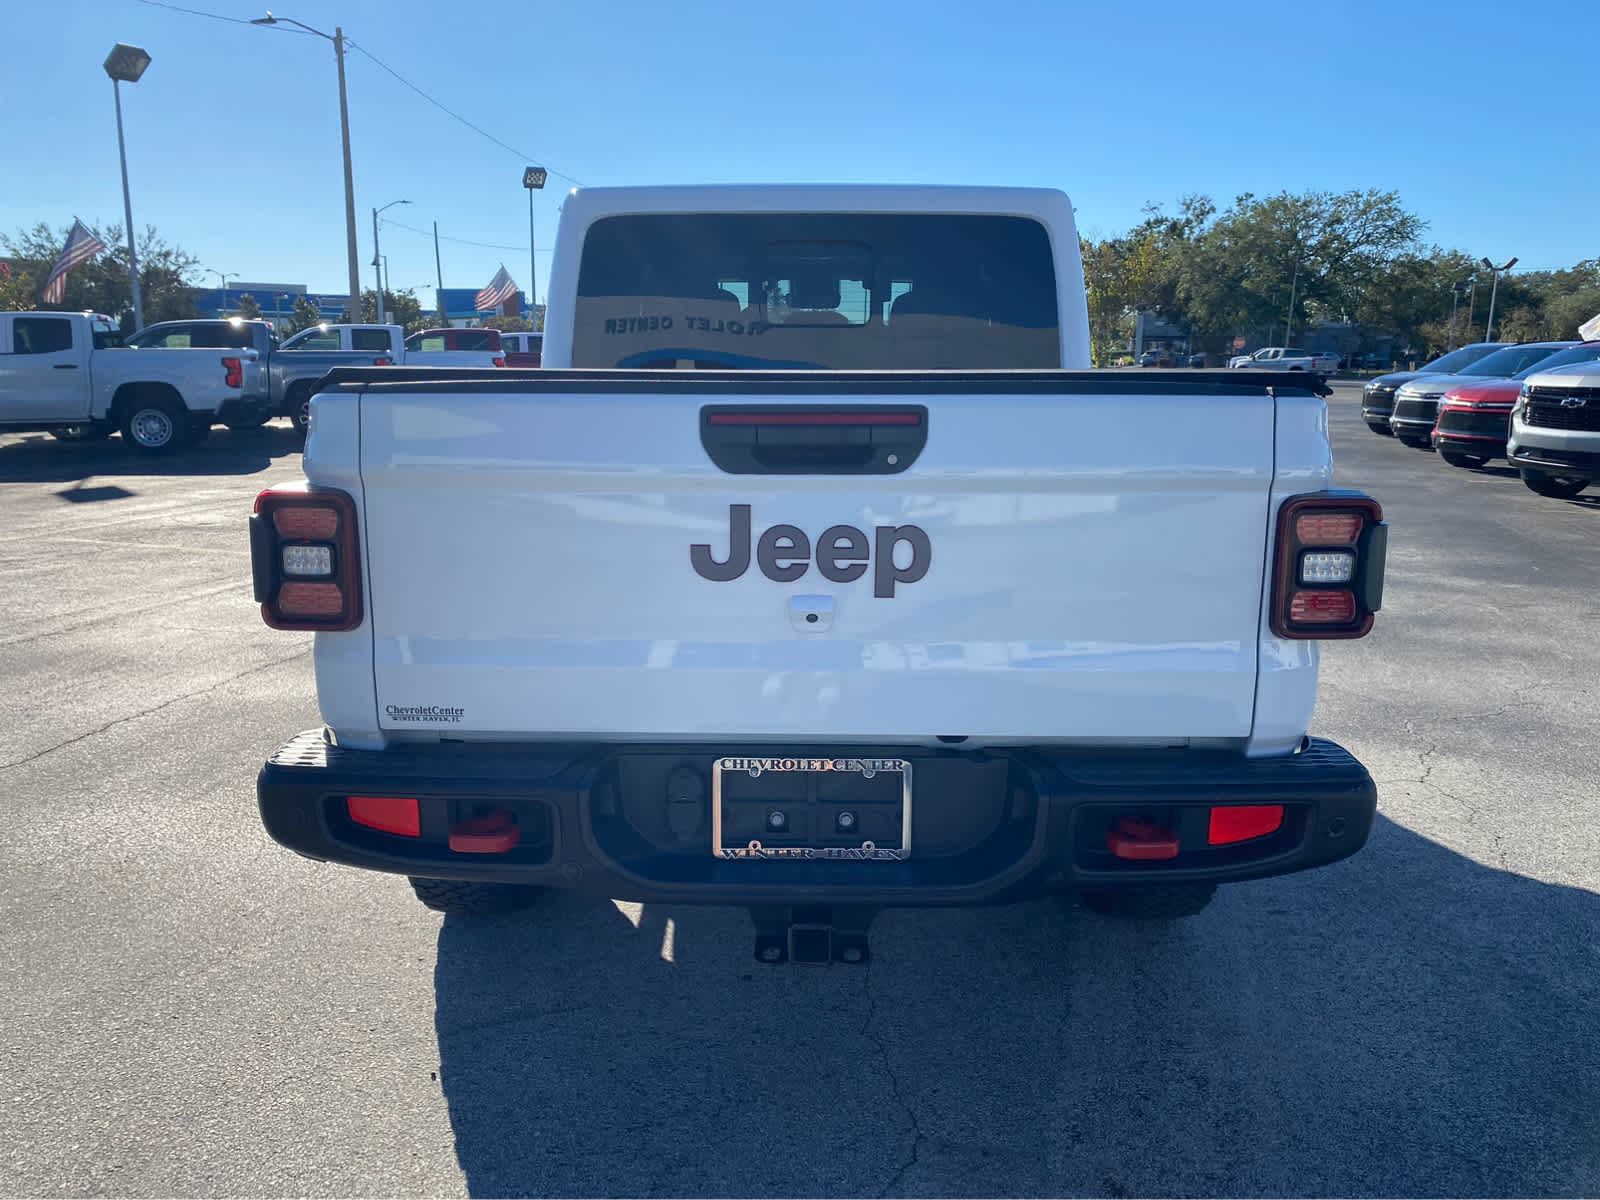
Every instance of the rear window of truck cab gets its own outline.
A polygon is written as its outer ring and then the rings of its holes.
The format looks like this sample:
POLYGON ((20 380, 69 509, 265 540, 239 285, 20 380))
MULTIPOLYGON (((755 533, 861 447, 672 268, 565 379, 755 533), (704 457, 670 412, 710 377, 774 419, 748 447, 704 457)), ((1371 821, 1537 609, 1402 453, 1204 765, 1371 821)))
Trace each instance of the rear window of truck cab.
POLYGON ((574 315, 573 366, 630 368, 909 369, 1058 368, 1061 364, 1056 278, 1049 234, 1036 219, 1010 216, 917 214, 780 213, 617 216, 596 221, 585 234, 574 315))

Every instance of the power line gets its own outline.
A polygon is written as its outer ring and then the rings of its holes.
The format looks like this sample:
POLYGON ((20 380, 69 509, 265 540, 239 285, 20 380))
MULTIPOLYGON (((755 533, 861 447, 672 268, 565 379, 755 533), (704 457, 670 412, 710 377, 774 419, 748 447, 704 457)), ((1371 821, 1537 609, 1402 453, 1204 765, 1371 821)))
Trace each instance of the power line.
MULTIPOLYGON (((239 18, 169 3, 164 0, 138 0, 143 4, 173 11, 232 23, 249 25, 254 23, 249 19, 239 18)), ((309 31, 291 28, 287 31, 298 33, 305 33, 309 31)))
MULTIPOLYGON (((530 155, 508 144, 448 107, 379 59, 363 46, 348 39, 345 41, 402 84, 454 119, 512 154, 525 163, 540 162, 539 156, 530 155)), ((580 181, 573 177, 546 165, 546 171, 580 187, 584 186, 580 181)))
MULTIPOLYGON (((482 248, 527 253, 529 247, 481 242, 440 233, 438 236, 440 240, 482 248)), ((390 225, 429 238, 433 236, 432 232, 416 228, 385 216, 380 219, 385 226, 390 225)), ((538 249, 537 253, 542 256, 552 254, 552 249, 538 249)))
MULTIPOLYGON (((447 106, 402 75, 363 46, 346 36, 345 44, 363 55, 403 85, 455 120, 513 155, 525 163, 542 163, 540 156, 530 155, 508 144, 447 106)), ((138 0, 144 5, 236 24, 251 25, 253 21, 170 3, 165 0, 138 0)), ((580 187, 584 186, 581 181, 544 163, 549 173, 580 187)), ((288 31, 299 33, 310 32, 289 26, 288 31)))

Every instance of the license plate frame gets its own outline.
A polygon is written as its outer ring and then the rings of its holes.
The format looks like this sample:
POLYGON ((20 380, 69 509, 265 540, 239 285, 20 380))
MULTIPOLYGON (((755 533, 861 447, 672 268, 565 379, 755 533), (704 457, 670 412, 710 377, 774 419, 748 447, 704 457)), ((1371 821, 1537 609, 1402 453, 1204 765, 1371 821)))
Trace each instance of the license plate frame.
MULTIPOLYGON (((728 755, 714 760, 712 774, 712 855, 720 860, 776 862, 793 861, 874 862, 903 862, 911 857, 913 770, 910 761, 898 757, 793 755, 789 756, 728 755), (836 844, 794 844, 791 831, 775 835, 788 840, 787 844, 768 844, 757 836, 732 845, 724 845, 726 784, 730 776, 741 774, 753 780, 768 775, 828 777, 852 776, 864 782, 885 774, 900 775, 898 803, 898 845, 884 845, 869 837, 857 843, 841 834, 825 840, 836 844)), ((806 801, 807 816, 814 815, 818 802, 806 801)), ((880 813, 875 822, 881 826, 884 818, 880 813)), ((838 808, 837 803, 822 806, 838 808)))

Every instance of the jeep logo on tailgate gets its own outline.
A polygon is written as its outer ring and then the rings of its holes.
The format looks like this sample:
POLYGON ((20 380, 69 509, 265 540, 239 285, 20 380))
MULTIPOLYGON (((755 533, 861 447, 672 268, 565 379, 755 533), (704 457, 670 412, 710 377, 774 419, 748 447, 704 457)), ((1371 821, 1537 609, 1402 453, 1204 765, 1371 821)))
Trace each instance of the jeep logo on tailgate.
MULTIPOLYGON (((870 549, 867 533, 852 525, 834 525, 823 531, 816 544, 816 566, 823 578, 836 583, 849 583, 863 576, 872 564, 875 597, 893 597, 897 584, 916 582, 925 576, 931 562, 931 544, 926 532, 914 525, 876 527, 870 549), (895 564, 895 552, 900 543, 910 547, 910 561, 902 568, 895 564)), ((777 524, 764 531, 755 547, 756 559, 762 573, 774 582, 789 583, 801 579, 811 566, 812 548, 809 537, 795 525, 777 524)), ((741 577, 750 567, 752 526, 750 505, 729 505, 729 556, 717 562, 708 543, 695 544, 690 547, 690 561, 696 573, 707 580, 724 583, 741 577)))

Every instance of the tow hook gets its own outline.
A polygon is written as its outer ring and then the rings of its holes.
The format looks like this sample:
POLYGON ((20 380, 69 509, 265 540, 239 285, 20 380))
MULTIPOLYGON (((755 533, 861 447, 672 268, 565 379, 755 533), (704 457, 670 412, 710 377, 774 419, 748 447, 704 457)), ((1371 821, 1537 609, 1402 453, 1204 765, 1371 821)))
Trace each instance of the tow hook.
POLYGON ((827 966, 832 964, 865 965, 870 959, 867 932, 876 910, 822 906, 760 906, 749 909, 757 931, 754 952, 757 961, 767 965, 795 964, 813 966, 827 966))
POLYGON ((1180 849, 1179 838, 1175 831, 1139 817, 1121 817, 1107 834, 1107 846, 1116 857, 1131 860, 1162 860, 1176 858, 1180 849))

